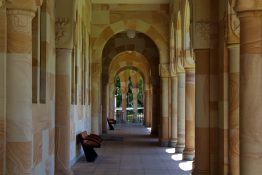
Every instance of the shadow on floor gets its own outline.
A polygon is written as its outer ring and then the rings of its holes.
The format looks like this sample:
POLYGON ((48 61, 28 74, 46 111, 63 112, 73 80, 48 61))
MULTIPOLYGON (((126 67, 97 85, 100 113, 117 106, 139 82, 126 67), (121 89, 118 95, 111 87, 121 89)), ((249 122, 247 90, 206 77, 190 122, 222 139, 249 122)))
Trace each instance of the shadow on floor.
POLYGON ((170 148, 159 147, 158 138, 150 136, 150 131, 146 128, 142 126, 126 126, 123 125, 119 126, 115 126, 116 129, 102 136, 104 140, 101 148, 96 149, 99 156, 94 163, 90 163, 86 162, 83 156, 72 168, 75 175, 187 175, 191 174, 192 162, 181 161, 182 155, 174 154, 174 149, 170 148))

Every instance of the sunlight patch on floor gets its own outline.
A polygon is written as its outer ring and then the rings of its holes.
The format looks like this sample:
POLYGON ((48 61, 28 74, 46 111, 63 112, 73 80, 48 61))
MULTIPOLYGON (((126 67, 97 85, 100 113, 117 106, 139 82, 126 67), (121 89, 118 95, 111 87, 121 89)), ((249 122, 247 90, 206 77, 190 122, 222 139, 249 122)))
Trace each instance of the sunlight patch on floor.
POLYGON ((192 169, 192 162, 194 161, 185 161, 187 162, 183 162, 179 163, 179 168, 184 171, 191 171, 192 169))
POLYGON ((173 154, 175 153, 175 148, 167 148, 166 151, 166 153, 173 154))
POLYGON ((183 157, 182 154, 175 154, 171 156, 172 159, 176 161, 181 161, 183 157))

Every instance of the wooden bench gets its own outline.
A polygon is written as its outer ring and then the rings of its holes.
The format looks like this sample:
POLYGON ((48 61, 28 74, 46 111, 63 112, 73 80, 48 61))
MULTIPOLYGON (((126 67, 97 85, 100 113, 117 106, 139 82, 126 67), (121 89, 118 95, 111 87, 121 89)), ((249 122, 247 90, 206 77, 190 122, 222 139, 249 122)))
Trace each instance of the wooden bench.
POLYGON ((97 157, 98 156, 94 149, 95 148, 100 148, 101 146, 102 141, 103 141, 101 137, 97 135, 93 134, 88 135, 87 131, 84 131, 80 133, 78 137, 79 137, 80 142, 83 148, 87 162, 94 162, 97 157))
POLYGON ((115 119, 107 118, 107 120, 110 130, 114 130, 113 124, 116 124, 116 120, 115 119))

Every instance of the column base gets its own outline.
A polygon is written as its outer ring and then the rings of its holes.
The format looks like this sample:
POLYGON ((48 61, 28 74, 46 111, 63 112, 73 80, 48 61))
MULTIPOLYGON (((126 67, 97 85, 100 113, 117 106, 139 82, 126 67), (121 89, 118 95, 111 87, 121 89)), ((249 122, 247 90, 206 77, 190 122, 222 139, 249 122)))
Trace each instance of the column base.
POLYGON ((175 140, 171 140, 169 143, 169 147, 171 147, 175 148, 177 144, 177 141, 175 140))
POLYGON ((175 153, 183 153, 185 147, 186 146, 178 143, 177 144, 175 148, 175 153))
POLYGON ((195 151, 193 150, 186 150, 186 148, 183 152, 183 160, 193 161, 193 160, 195 156, 195 151))
POLYGON ((163 147, 168 147, 169 146, 169 142, 167 141, 160 141, 160 146, 163 147))

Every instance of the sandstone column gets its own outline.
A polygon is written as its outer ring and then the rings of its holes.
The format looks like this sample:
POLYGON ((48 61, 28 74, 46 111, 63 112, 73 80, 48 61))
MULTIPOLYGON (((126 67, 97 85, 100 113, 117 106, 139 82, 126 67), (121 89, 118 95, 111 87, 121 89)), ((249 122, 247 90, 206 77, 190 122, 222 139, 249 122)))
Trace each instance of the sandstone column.
POLYGON ((115 119, 115 113, 114 115, 115 109, 115 86, 114 81, 113 83, 109 83, 109 118, 115 119))
POLYGON ((144 121, 145 119, 144 125, 147 127, 151 127, 151 126, 152 122, 151 124, 152 119, 151 118, 152 110, 152 106, 150 105, 151 103, 151 94, 150 96, 151 92, 150 85, 148 84, 147 83, 144 91, 144 113, 145 111, 144 115, 145 117, 144 121))
POLYGON ((71 80, 70 82, 71 74, 71 69, 72 49, 56 49, 56 119, 55 123, 56 139, 55 146, 56 154, 55 168, 56 174, 63 174, 67 175, 72 173, 70 169, 70 117, 71 95, 71 80))
POLYGON ((238 0, 238 6, 241 30, 240 33, 241 38, 240 47, 240 116, 240 169, 241 175, 261 174, 262 170, 261 161, 262 163, 262 128, 261 130, 262 122, 262 106, 261 108, 262 100, 262 41, 262 20, 261 1, 257 1, 253 0, 248 1, 238 0))
POLYGON ((177 98, 178 92, 177 94, 178 86, 177 77, 176 75, 171 78, 172 85, 171 90, 171 101, 172 99, 171 106, 171 134, 170 145, 171 147, 175 147, 177 142, 177 131, 178 129, 177 124, 178 126, 177 119, 177 98))
POLYGON ((195 153, 195 69, 191 68, 187 69, 186 70, 186 94, 185 105, 186 103, 185 109, 186 107, 185 114, 186 118, 185 119, 185 148, 183 152, 183 159, 186 160, 193 160, 195 153))
POLYGON ((238 175, 240 174, 239 169, 239 118, 239 71, 240 57, 239 44, 233 44, 228 46, 229 56, 229 174, 232 175, 238 175))
POLYGON ((110 83, 102 82, 107 85, 103 85, 104 89, 102 92, 103 99, 102 104, 102 133, 107 133, 108 128, 106 127, 108 127, 107 122, 107 118, 109 118, 111 111, 110 112, 111 108, 110 95, 110 83))
POLYGON ((137 121, 137 117, 138 111, 137 106, 138 108, 138 98, 137 97, 139 90, 138 88, 132 88, 133 100, 133 105, 134 119, 136 123, 137 121))
POLYGON ((166 77, 161 77, 161 120, 160 143, 161 146, 168 146, 169 138, 168 131, 169 133, 168 126, 169 121, 168 114, 168 78, 166 77))
MULTIPOLYGON (((151 126, 152 124, 151 131, 151 135, 157 135, 158 131, 159 133, 158 127, 159 123, 158 120, 159 122, 158 118, 159 120, 158 112, 159 110, 159 105, 157 105, 155 105, 159 103, 159 99, 158 101, 157 98, 156 98, 159 92, 157 91, 160 89, 155 87, 157 86, 152 84, 152 88, 150 94, 151 92, 151 98, 152 114, 152 119, 151 126), (157 108, 156 106, 157 106, 158 106, 157 108)), ((156 78, 154 77, 152 77, 152 82, 156 82, 156 78)), ((160 84, 159 82, 158 85, 160 84)))
POLYGON ((178 108, 177 106, 178 114, 178 137, 176 147, 176 153, 182 153, 185 147, 185 72, 179 72, 177 73, 178 81, 178 102, 177 100, 178 108))
POLYGON ((121 82, 121 89, 122 101, 121 105, 122 103, 121 107, 122 105, 122 119, 124 123, 127 122, 127 110, 126 112, 127 104, 127 95, 128 89, 127 82, 121 82))
POLYGON ((101 134, 102 132, 102 127, 101 129, 102 123, 102 118, 101 113, 102 115, 101 100, 101 78, 101 64, 99 63, 92 63, 92 78, 91 100, 92 98, 91 106, 92 122, 91 127, 91 131, 96 134, 101 134))
POLYGON ((32 99, 32 19, 34 15, 33 11, 11 9, 7 9, 7 73, 6 81, 7 85, 6 90, 7 97, 6 104, 7 124, 6 167, 6 174, 32 174, 33 160, 33 140, 32 99))
POLYGON ((210 136, 209 125, 209 120, 210 114, 209 116, 210 91, 209 86, 210 88, 210 62, 209 58, 210 56, 209 49, 202 49, 198 50, 195 50, 196 60, 196 108, 195 137, 195 155, 194 164, 193 175, 210 175, 210 154, 209 156, 210 151, 209 140, 210 136))

